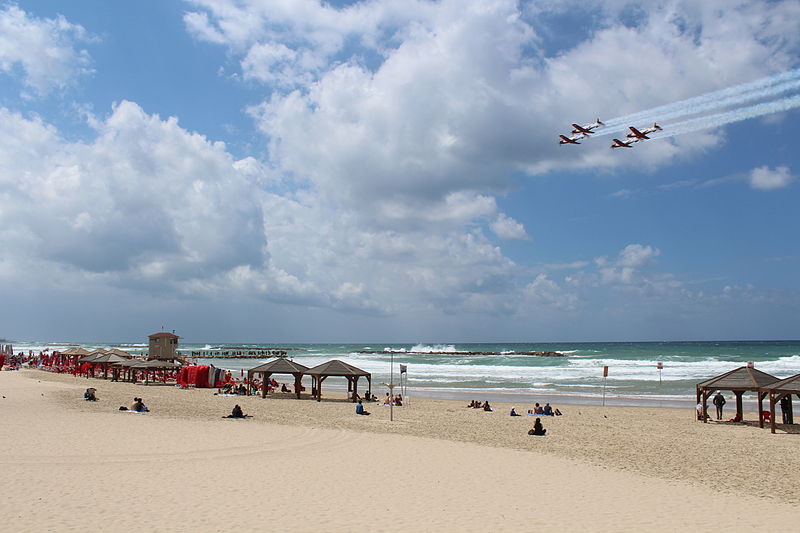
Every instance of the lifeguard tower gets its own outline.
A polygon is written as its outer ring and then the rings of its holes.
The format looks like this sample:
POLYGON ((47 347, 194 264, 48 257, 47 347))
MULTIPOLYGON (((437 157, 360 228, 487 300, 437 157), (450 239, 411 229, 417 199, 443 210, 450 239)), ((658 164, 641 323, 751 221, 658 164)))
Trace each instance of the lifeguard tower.
POLYGON ((173 361, 178 358, 177 351, 179 337, 173 333, 165 332, 160 332, 149 335, 149 340, 148 359, 164 360, 173 361))

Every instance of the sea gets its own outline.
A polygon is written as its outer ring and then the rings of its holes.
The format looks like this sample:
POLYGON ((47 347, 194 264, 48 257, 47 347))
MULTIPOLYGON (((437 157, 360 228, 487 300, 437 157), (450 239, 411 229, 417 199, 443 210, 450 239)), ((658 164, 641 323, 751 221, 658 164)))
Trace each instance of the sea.
MULTIPOLYGON (((695 386, 698 382, 752 362, 755 368, 781 378, 800 373, 800 341, 688 341, 679 342, 485 343, 407 343, 295 344, 204 343, 180 345, 179 351, 185 355, 201 352, 208 358, 188 357, 193 361, 231 370, 239 375, 271 358, 213 358, 215 353, 237 350, 274 348, 286 350, 287 357, 310 368, 335 358, 372 373, 373 393, 382 396, 391 384, 408 396, 519 402, 548 401, 559 403, 593 403, 611 405, 695 405, 695 386), (525 356, 525 352, 560 352, 564 357, 525 356)), ((139 343, 103 343, 13 342, 15 352, 65 349, 72 346, 81 346, 88 349, 117 347, 134 355, 144 355, 148 345, 139 343)), ((329 378, 325 387, 345 388, 345 379, 329 378)), ((363 381, 358 390, 365 390, 363 381)))

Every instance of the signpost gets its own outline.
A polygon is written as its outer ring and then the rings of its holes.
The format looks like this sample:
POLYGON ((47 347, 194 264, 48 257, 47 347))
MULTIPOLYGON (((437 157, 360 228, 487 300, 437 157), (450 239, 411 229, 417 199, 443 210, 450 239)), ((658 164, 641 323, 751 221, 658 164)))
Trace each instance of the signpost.
POLYGON ((603 389, 602 404, 604 407, 605 403, 605 400, 606 384, 608 373, 608 366, 604 366, 603 368, 603 372, 604 382, 603 389))
POLYGON ((657 362, 657 368, 659 372, 659 383, 661 386, 662 381, 662 377, 663 363, 661 362, 657 362))

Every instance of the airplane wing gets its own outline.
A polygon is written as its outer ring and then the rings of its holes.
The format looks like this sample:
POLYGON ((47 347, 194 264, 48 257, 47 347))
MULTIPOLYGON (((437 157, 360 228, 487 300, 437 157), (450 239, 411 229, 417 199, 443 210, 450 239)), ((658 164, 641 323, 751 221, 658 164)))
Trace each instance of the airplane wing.
POLYGON ((629 128, 634 136, 637 138, 642 139, 649 139, 646 134, 643 133, 631 125, 629 128))
POLYGON ((591 134, 592 132, 591 130, 577 124, 573 123, 572 125, 574 129, 572 133, 578 133, 591 134))

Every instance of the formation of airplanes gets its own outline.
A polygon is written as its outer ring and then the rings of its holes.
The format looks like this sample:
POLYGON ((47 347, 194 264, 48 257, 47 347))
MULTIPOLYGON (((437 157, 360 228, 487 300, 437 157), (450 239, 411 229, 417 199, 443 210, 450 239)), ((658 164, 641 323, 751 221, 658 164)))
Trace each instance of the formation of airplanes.
MULTIPOLYGON (((662 131, 662 127, 655 123, 650 127, 638 129, 633 126, 629 126, 630 132, 623 141, 615 137, 610 148, 632 148, 635 143, 651 139, 648 135, 658 131, 662 131)), ((573 129, 570 136, 560 135, 559 144, 581 144, 579 141, 590 136, 599 128, 606 125, 598 118, 595 122, 582 125, 572 123, 573 129)))

